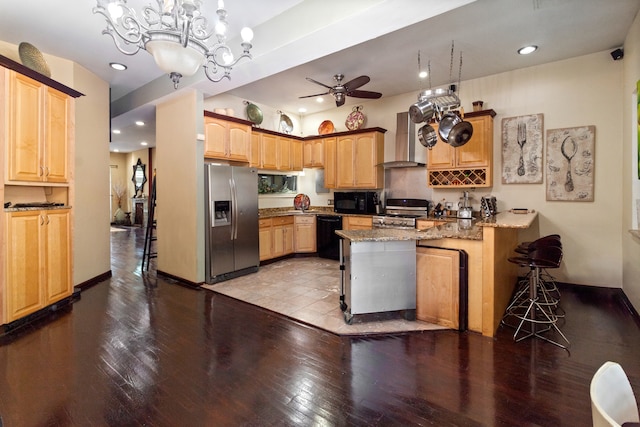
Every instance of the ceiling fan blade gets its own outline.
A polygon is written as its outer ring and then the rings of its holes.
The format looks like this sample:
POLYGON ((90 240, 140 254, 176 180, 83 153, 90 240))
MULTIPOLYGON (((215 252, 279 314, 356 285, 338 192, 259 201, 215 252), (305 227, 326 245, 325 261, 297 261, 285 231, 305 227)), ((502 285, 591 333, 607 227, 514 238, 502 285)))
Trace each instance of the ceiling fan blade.
POLYGON ((378 92, 367 91, 357 90, 352 90, 354 91, 349 91, 347 92, 347 96, 361 98, 378 99, 382 97, 382 94, 378 92))
POLYGON ((356 89, 364 85, 370 81, 370 77, 368 76, 363 75, 363 76, 358 77, 344 84, 344 86, 347 91, 348 92, 356 89))
POLYGON ((305 96, 301 96, 298 98, 308 98, 322 96, 327 95, 331 92, 326 92, 324 93, 318 94, 305 96))
POLYGON ((317 84, 327 88, 327 89, 331 89, 332 87, 325 84, 317 81, 313 79, 306 77, 306 80, 317 84))

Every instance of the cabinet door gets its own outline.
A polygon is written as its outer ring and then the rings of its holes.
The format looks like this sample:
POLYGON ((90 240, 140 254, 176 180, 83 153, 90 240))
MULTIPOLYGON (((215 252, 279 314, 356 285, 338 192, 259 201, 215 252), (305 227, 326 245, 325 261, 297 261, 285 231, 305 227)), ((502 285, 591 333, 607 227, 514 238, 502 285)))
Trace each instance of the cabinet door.
POLYGON ((295 218, 295 246, 294 251, 297 253, 307 253, 316 251, 316 224, 314 216, 300 216, 295 218))
MULTIPOLYGON (((455 155, 454 148, 441 140, 438 135, 438 140, 434 147, 433 147, 427 151, 427 169, 447 169, 453 167, 455 161, 454 157, 455 155)), ((435 130, 437 135, 438 129, 438 125, 432 122, 432 126, 435 130)))
POLYGON ((249 166, 251 167, 262 168, 261 159, 261 149, 260 134, 255 132, 251 132, 250 145, 250 155, 249 166))
POLYGON ((324 165, 324 143, 322 139, 317 139, 312 141, 313 145, 313 162, 312 167, 318 167, 322 168, 324 165))
POLYGON ((278 152, 277 139, 275 135, 261 133, 261 146, 262 164, 262 168, 266 169, 277 170, 277 154, 278 152))
POLYGON ((327 138, 323 139, 324 153, 324 184, 326 188, 336 188, 337 181, 336 177, 337 173, 336 169, 337 167, 337 138, 333 137, 334 138, 327 138))
POLYGON ((270 259, 272 258, 273 241, 272 230, 271 225, 266 227, 261 227, 259 230, 259 257, 260 261, 270 259))
POLYGON ((417 247, 416 252, 416 319, 425 321, 454 329, 459 329, 459 252, 435 248, 429 248, 417 247))
POLYGON ((272 249, 272 257, 279 257, 285 255, 285 226, 280 225, 272 227, 272 236, 273 240, 272 249))
POLYGON ((464 145, 456 149, 456 167, 467 168, 488 167, 492 154, 492 145, 486 142, 492 139, 492 118, 489 116, 482 116, 466 119, 473 125, 473 134, 470 140, 464 145))
POLYGON ((46 98, 44 144, 44 174, 46 182, 54 182, 61 183, 68 182, 68 168, 69 156, 68 149, 70 112, 72 98, 65 94, 54 89, 46 87, 46 98))
POLYGON ((205 117, 205 157, 212 158, 220 158, 224 159, 227 155, 226 143, 227 135, 227 127, 225 122, 209 117, 205 117))
POLYGON ((250 130, 250 126, 232 122, 227 123, 228 129, 228 158, 235 161, 248 162, 249 158, 250 130))
POLYGON ((8 111, 6 159, 6 176, 8 180, 33 181, 42 181, 44 173, 42 162, 42 152, 43 148, 42 139, 44 93, 43 89, 44 85, 23 75, 11 71, 9 83, 9 104, 8 111))
POLYGON ((343 217, 343 228, 346 230, 370 230, 373 226, 373 222, 372 217, 343 217))
POLYGON ((44 282, 44 306, 48 305, 67 297, 71 295, 72 291, 71 272, 71 251, 69 235, 70 235, 70 214, 68 210, 50 210, 48 211, 43 211, 44 225, 43 223, 44 231, 43 241, 45 257, 44 282))
POLYGON ((380 168, 378 159, 378 147, 375 133, 361 134, 355 136, 354 143, 354 188, 378 188, 378 169, 380 168))
POLYGON ((288 224, 283 227, 284 229, 284 233, 283 254, 286 255, 294 253, 294 224, 288 224))
POLYGON ((44 221, 39 211, 27 211, 23 212, 14 212, 6 214, 6 241, 7 247, 6 260, 6 274, 5 278, 6 288, 6 323, 7 323, 34 312, 43 307, 42 279, 43 255, 40 244, 44 221))
POLYGON ((337 159, 336 176, 337 177, 336 184, 337 188, 353 188, 354 184, 354 163, 355 159, 354 152, 354 140, 352 136, 345 136, 337 139, 337 144, 336 155, 337 159))
POLYGON ((292 142, 289 138, 279 136, 276 137, 277 155, 277 170, 288 171, 292 170, 291 151, 291 142, 292 142))
POLYGON ((303 167, 310 168, 314 167, 314 155, 313 157, 314 149, 314 140, 305 140, 303 143, 303 167))
POLYGON ((302 141, 296 140, 290 140, 291 147, 291 151, 290 155, 291 159, 291 170, 298 171, 302 171, 303 167, 303 145, 302 141))

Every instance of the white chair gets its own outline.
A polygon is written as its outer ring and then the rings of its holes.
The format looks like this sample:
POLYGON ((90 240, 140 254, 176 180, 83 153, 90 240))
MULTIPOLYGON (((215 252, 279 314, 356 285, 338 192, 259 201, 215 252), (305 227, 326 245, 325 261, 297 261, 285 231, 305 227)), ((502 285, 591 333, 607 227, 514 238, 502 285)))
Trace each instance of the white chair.
POLYGON ((640 422, 639 413, 635 397, 629 381, 622 367, 617 363, 609 361, 603 364, 594 375, 591 381, 590 390, 593 424, 594 427, 608 427, 612 426, 619 427, 626 422, 640 422))

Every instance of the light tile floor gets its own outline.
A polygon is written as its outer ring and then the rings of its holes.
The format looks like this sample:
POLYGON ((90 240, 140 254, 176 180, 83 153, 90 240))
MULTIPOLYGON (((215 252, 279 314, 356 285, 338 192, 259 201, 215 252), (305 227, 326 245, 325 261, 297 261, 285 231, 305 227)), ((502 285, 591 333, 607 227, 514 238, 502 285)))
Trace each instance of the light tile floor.
POLYGON ((353 335, 398 333, 414 331, 439 330, 444 328, 427 322, 397 319, 347 324, 339 307, 340 285, 340 273, 338 261, 314 257, 288 259, 260 267, 259 272, 212 285, 203 285, 203 288, 253 304, 339 335, 353 335))

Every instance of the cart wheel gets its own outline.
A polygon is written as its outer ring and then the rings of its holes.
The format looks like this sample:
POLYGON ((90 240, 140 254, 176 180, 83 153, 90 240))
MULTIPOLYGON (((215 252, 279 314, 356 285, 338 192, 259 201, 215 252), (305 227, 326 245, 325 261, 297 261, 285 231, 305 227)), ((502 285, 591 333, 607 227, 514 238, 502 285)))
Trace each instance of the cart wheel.
POLYGON ((343 301, 340 302, 340 307, 341 311, 345 312, 347 309, 347 304, 343 301))
POLYGON ((345 322, 349 325, 351 325, 353 320, 353 315, 347 312, 344 312, 344 316, 345 322))

